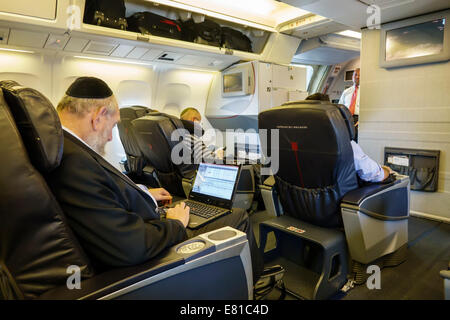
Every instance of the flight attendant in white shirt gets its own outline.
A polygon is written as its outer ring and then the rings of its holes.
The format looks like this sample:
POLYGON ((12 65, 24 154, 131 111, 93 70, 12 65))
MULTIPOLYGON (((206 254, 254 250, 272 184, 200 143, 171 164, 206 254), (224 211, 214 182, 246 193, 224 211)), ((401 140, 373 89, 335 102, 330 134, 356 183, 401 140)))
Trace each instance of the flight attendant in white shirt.
MULTIPOLYGON (((391 173, 395 173, 387 166, 382 166, 368 156, 354 140, 350 140, 353 153, 355 169, 357 173, 361 180, 368 182, 381 182, 387 179, 391 173)), ((328 95, 320 93, 316 93, 309 96, 304 100, 311 100, 330 101, 328 95)), ((359 80, 359 73, 358 78, 359 80)))
POLYGON ((353 86, 345 90, 340 98, 339 103, 345 105, 349 110, 353 116, 355 125, 356 133, 356 142, 357 140, 357 136, 359 120, 359 116, 360 94, 360 68, 356 68, 353 74, 353 86))

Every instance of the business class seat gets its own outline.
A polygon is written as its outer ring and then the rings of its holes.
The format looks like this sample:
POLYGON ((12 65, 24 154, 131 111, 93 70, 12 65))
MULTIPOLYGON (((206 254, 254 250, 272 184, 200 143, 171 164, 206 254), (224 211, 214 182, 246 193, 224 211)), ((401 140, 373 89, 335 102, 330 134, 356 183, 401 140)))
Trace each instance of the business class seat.
POLYGON ((143 155, 137 143, 136 138, 131 126, 131 121, 139 117, 145 116, 150 113, 159 112, 143 106, 131 106, 131 107, 120 108, 120 113, 121 121, 117 124, 119 134, 126 156, 126 160, 124 163, 125 172, 134 182, 146 185, 150 187, 159 187, 157 179, 154 175, 153 167, 149 166, 146 159, 143 155))
POLYGON ((136 139, 136 144, 148 165, 146 170, 152 171, 154 176, 157 178, 159 185, 167 190, 172 194, 181 197, 186 197, 189 186, 183 183, 183 180, 191 182, 195 174, 198 165, 194 164, 173 163, 172 158, 172 149, 178 144, 180 140, 172 141, 172 134, 179 129, 183 132, 187 132, 180 119, 164 113, 154 112, 141 117, 138 117, 131 121, 130 126, 130 130, 134 135, 136 139))
POLYGON ((245 233, 228 227, 206 233, 169 248, 144 264, 98 272, 94 267, 71 229, 65 216, 45 180, 45 176, 59 165, 63 150, 63 131, 56 111, 49 100, 37 91, 20 85, 13 81, 0 81, 0 140, 3 154, 0 158, 0 179, 2 186, 0 194, 0 299, 248 299, 253 297, 253 281, 249 247, 245 233), (81 281, 78 288, 77 278, 81 281))
POLYGON ((260 224, 260 248, 264 250, 269 232, 274 232, 276 239, 276 248, 265 253, 265 259, 282 265, 286 267, 285 284, 289 288, 289 281, 296 282, 301 291, 293 293, 309 299, 326 299, 334 296, 347 281, 347 272, 358 285, 367 280, 366 265, 375 264, 381 267, 397 265, 405 260, 408 235, 409 199, 409 177, 397 176, 389 183, 374 183, 360 187, 354 165, 353 152, 350 142, 354 134, 353 121, 345 107, 321 101, 298 101, 265 111, 259 115, 259 129, 268 129, 269 140, 265 152, 266 156, 279 151, 279 169, 272 179, 272 183, 261 187, 276 192, 277 197, 265 197, 275 201, 265 207, 271 207, 276 217, 260 224), (270 132, 273 128, 279 130, 279 148, 271 149, 270 132), (348 262, 352 263, 352 269, 348 271, 348 262))
MULTIPOLYGON (((124 146, 128 143, 132 142, 138 151, 126 151, 127 155, 131 158, 140 153, 146 164, 143 171, 147 176, 150 171, 153 176, 157 178, 158 184, 166 189, 172 194, 181 197, 187 197, 192 187, 193 181, 198 164, 192 163, 194 159, 189 154, 186 159, 186 163, 174 163, 172 157, 172 153, 183 156, 181 149, 176 146, 182 140, 181 136, 187 133, 194 134, 201 138, 204 132, 201 126, 191 121, 182 120, 170 115, 158 112, 152 112, 148 113, 143 116, 133 110, 129 113, 128 108, 123 108, 120 113, 125 115, 126 119, 130 119, 133 116, 137 117, 119 129, 124 146), (177 129, 181 129, 180 134, 174 136, 175 140, 172 140, 172 136, 177 129), (128 126, 128 134, 124 130, 128 126)), ((252 165, 242 165, 241 172, 233 204, 233 207, 248 210, 252 205, 255 190, 254 183, 254 174, 252 165)))

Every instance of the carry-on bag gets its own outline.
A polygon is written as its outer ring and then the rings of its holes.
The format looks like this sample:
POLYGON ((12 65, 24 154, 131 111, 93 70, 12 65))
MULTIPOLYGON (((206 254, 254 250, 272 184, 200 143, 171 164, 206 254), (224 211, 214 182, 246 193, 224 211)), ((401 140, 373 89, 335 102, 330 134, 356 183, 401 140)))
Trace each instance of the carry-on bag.
POLYGON ((221 31, 222 35, 221 46, 226 48, 243 51, 252 52, 252 43, 250 39, 240 31, 227 27, 222 27, 221 31))
POLYGON ((127 22, 125 16, 126 9, 125 7, 124 0, 86 0, 85 6, 84 19, 83 18, 84 23, 92 24, 102 26, 124 30, 128 29, 127 28, 127 22))
POLYGON ((200 23, 196 23, 192 20, 189 20, 183 24, 184 31, 183 32, 183 39, 187 41, 220 47, 221 45, 221 26, 213 21, 209 20, 204 20, 206 21, 200 23))
POLYGON ((151 12, 145 11, 147 12, 138 12, 127 18, 128 24, 128 30, 144 34, 148 34, 158 36, 176 39, 182 39, 182 26, 178 21, 169 19, 163 16, 151 12))

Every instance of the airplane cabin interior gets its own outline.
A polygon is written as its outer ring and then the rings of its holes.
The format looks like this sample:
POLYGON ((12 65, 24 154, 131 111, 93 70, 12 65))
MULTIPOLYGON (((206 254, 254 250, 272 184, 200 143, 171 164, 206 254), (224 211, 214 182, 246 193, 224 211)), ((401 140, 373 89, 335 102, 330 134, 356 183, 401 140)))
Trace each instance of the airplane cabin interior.
MULTIPOLYGON (((158 300, 450 300, 450 8, 447 0, 39 0, 0 1, 0 133, 2 149, 0 160, 0 300, 107 300, 111 299, 158 300), (93 157, 108 175, 119 172, 123 183, 165 189, 172 196, 171 203, 157 203, 158 220, 170 216, 168 205, 181 201, 199 202, 211 210, 221 208, 227 213, 242 210, 249 219, 264 266, 262 278, 254 284, 255 261, 251 243, 245 231, 227 225, 166 245, 147 261, 99 268, 95 256, 121 247, 112 241, 88 242, 83 236, 103 227, 94 224, 81 229, 76 218, 66 211, 53 182, 55 174, 73 174, 59 169, 66 158, 67 128, 59 118, 58 104, 80 77, 100 78, 115 95, 121 119, 112 129, 103 157, 93 157), (185 134, 205 145, 216 161, 178 162, 185 134), (355 148, 373 161, 385 178, 370 182, 359 176, 355 148), (197 109, 199 121, 188 121, 180 116, 188 107, 197 109)), ((73 194, 75 206, 88 201, 92 196, 73 194)), ((110 187, 93 192, 105 197, 118 191, 110 187)), ((114 203, 121 204, 122 196, 114 196, 114 203)), ((134 207, 133 200, 125 199, 126 206, 134 207)), ((118 215, 113 206, 107 216, 118 215)))

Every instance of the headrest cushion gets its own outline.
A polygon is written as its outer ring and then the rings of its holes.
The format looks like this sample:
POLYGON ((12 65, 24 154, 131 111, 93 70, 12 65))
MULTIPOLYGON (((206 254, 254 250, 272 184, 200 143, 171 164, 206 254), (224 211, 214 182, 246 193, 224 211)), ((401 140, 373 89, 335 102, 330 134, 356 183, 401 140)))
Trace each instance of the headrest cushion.
POLYGON ((63 149, 63 132, 58 115, 52 104, 46 97, 36 90, 22 86, 14 81, 0 81, 0 87, 3 91, 4 97, 9 107, 28 153, 33 164, 36 168, 42 172, 50 172, 59 165, 62 157, 63 149))
POLYGON ((67 95, 73 97, 77 98, 98 99, 104 99, 109 97, 113 95, 112 91, 109 87, 103 80, 93 77, 79 77, 70 85, 66 92, 67 95))

